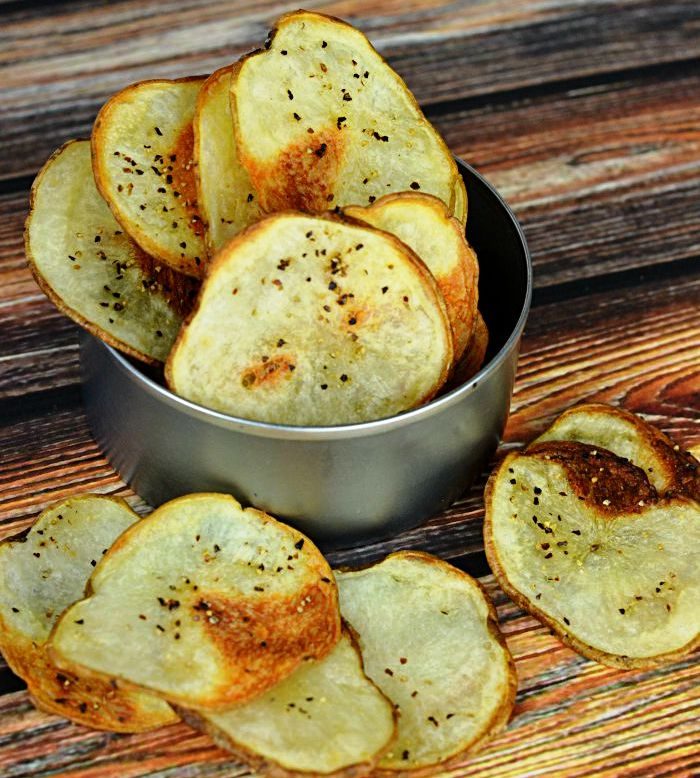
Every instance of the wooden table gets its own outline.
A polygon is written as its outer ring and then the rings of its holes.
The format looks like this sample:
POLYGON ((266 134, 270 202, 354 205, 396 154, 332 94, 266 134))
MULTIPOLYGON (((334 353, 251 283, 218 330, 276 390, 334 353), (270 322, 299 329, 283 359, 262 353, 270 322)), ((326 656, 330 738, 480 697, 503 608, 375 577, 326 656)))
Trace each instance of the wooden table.
MULTIPOLYGON (((342 16, 361 27, 404 77, 454 152, 481 170, 510 201, 524 227, 535 261, 535 294, 522 352, 505 446, 526 442, 567 406, 584 399, 604 400, 644 414, 686 446, 700 443, 700 6, 697 0, 462 0, 338 0, 334 4, 308 0, 305 6, 342 16)), ((123 494, 139 511, 148 509, 112 471, 88 432, 80 400, 76 327, 56 311, 32 281, 23 258, 22 229, 31 179, 50 152, 70 137, 87 136, 97 110, 111 93, 135 80, 210 72, 260 43, 275 16, 298 5, 277 0, 77 0, 59 3, 0 0, 0 357, 1 427, 0 513, 3 536, 21 530, 45 505, 78 491, 123 494)), ((517 663, 520 690, 509 729, 450 776, 688 776, 700 774, 700 673, 695 656, 655 671, 616 671, 580 658, 509 601, 490 577, 481 548, 483 478, 463 500, 425 525, 386 542, 334 553, 332 563, 356 563, 402 548, 427 549, 480 576, 497 603, 502 626, 517 663)), ((34 710, 20 680, 0 666, 0 776, 14 776, 235 776, 249 774, 205 738, 180 725, 136 737, 94 732, 34 710)))

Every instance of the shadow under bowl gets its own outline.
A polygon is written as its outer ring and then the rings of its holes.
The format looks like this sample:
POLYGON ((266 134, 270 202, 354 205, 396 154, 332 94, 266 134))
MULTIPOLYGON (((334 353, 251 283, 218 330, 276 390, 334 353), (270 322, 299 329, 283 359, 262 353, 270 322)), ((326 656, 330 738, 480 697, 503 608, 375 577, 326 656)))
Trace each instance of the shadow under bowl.
POLYGON ((480 259, 479 306, 490 332, 490 343, 484 367, 469 381, 421 407, 392 417, 364 423, 329 427, 298 427, 257 422, 216 412, 175 396, 145 372, 143 367, 88 334, 81 335, 81 363, 84 401, 88 420, 95 437, 111 464, 137 494, 154 506, 186 493, 206 491, 224 492, 293 524, 326 548, 379 539, 415 526, 447 507, 469 487, 495 451, 507 421, 521 337, 531 301, 532 269, 526 242, 514 215, 495 190, 468 165, 457 161, 468 192, 467 236, 480 259))

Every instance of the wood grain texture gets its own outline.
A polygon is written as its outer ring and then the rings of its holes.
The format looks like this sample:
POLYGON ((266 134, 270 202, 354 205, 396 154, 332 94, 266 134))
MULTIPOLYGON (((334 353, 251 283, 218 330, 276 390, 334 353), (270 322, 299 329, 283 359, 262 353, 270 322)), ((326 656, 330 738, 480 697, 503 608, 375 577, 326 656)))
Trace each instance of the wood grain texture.
MULTIPOLYGON (((304 7, 342 16, 361 27, 405 79, 423 105, 569 79, 687 60, 700 56, 700 6, 693 0, 660 3, 655 0, 572 0, 556 2, 493 0, 393 0, 378 3, 367 0, 339 0, 330 3, 309 0, 304 7)), ((31 11, 31 6, 6 14, 0 35, 0 73, 2 80, 0 127, 6 152, 0 160, 0 178, 32 174, 40 163, 67 138, 87 136, 99 106, 114 92, 139 79, 209 73, 259 45, 277 14, 297 8, 298 2, 197 0, 146 2, 127 0, 94 7, 64 3, 31 11)))
MULTIPOLYGON (((380 0, 308 1, 305 6, 346 17, 362 27, 410 84, 453 150, 487 175, 513 205, 527 235, 535 263, 535 304, 524 336, 511 415, 499 455, 532 439, 563 409, 582 400, 606 400, 642 414, 685 446, 700 445, 700 158, 700 5, 694 0, 380 0)), ((123 495, 140 514, 150 510, 119 478, 93 442, 81 408, 76 327, 56 311, 36 287, 23 261, 22 235, 29 182, 50 152, 67 138, 88 134, 96 111, 109 94, 135 80, 211 71, 261 42, 273 18, 299 4, 267 0, 68 0, 0 3, 0 538, 25 528, 44 506, 80 490, 123 495)), ((429 550, 478 575, 498 605, 499 621, 516 660, 520 689, 509 728, 475 757, 445 775, 491 778, 621 776, 689 778, 700 773, 700 672, 696 656, 655 671, 618 672, 580 658, 509 601, 488 575, 482 548, 484 474, 460 501, 423 525, 388 540, 332 551, 332 565, 362 564, 404 547, 429 550)), ((67 776, 83 778, 232 778, 251 774, 202 736, 181 725, 134 737, 93 732, 35 710, 18 681, 0 660, 0 776, 6 777, 67 776)))

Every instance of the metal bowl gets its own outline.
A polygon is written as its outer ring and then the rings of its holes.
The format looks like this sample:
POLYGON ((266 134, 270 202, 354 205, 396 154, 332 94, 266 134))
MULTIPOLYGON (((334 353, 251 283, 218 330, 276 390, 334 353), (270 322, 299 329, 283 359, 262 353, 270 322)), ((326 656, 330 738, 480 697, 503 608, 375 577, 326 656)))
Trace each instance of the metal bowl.
POLYGON ((480 308, 488 326, 491 340, 484 368, 467 383, 417 409, 377 421, 332 427, 297 427, 264 423, 228 416, 175 396, 139 365, 85 333, 80 341, 84 404, 93 435, 120 476, 152 506, 191 491, 232 492, 242 503, 256 506, 296 526, 326 546, 375 539, 413 527, 450 505, 473 481, 497 447, 507 419, 515 375, 519 344, 531 300, 531 263, 526 243, 515 217, 496 191, 468 165, 458 162, 468 193, 468 236, 480 260, 480 308))

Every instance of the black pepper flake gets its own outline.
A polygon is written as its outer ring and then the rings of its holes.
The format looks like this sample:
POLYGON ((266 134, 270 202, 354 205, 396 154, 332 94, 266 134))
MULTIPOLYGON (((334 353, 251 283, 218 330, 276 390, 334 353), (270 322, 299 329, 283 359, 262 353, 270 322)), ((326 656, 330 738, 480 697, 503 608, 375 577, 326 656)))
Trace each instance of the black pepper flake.
POLYGON ((436 727, 440 726, 437 720, 434 716, 428 716, 427 719, 430 722, 436 727))
POLYGON ((376 198, 376 197, 372 195, 370 196, 369 196, 368 200, 370 204, 375 202, 376 198))
POLYGON ((294 99, 293 93, 288 88, 287 93, 288 97, 290 101, 294 99))
POLYGON ((154 129, 157 135, 162 136, 163 134, 159 127, 154 127, 154 129))
POLYGON ((97 243, 101 242, 101 236, 97 235, 96 235, 94 239, 94 242, 97 243))
POLYGON ((625 614, 625 610, 624 608, 620 608, 619 611, 620 614, 623 615, 625 614))
POLYGON ((281 55, 286 56, 288 54, 287 50, 281 50, 281 55))
POLYGON ((384 673, 390 676, 392 676, 394 675, 393 671, 389 668, 385 668, 384 673))
POLYGON ((348 321, 348 324, 352 326, 356 324, 357 323, 357 319, 355 317, 351 317, 348 321))
POLYGON ((579 536, 581 535, 581 531, 579 530, 572 530, 572 534, 579 536))
POLYGON ((113 304, 113 309, 116 311, 121 311, 124 309, 124 305, 121 303, 117 302, 113 304))
POLYGON ((262 592, 264 591, 264 587, 260 586, 256 586, 252 588, 254 588, 254 591, 258 592, 262 592))
POLYGON ((343 98, 342 99, 347 102, 348 101, 352 101, 352 98, 350 94, 346 92, 347 93, 343 94, 343 98))
POLYGON ((328 385, 324 383, 320 385, 320 388, 325 391, 328 387, 328 385))
POLYGON ((570 622, 568 618, 567 617, 563 617, 563 620, 564 622, 567 626, 570 625, 570 622))
POLYGON ((414 181, 412 183, 411 181, 410 188, 413 190, 419 190, 420 188, 420 186, 418 182, 414 181))
POLYGON ((295 112, 294 111, 293 116, 296 121, 300 121, 302 117, 297 113, 295 112))
POLYGON ((87 711, 88 707, 86 703, 85 702, 81 702, 78 707, 80 712, 84 715, 87 711))
POLYGON ((383 286, 381 290, 383 295, 384 294, 388 291, 388 286, 383 286))
POLYGON ((214 544, 213 548, 215 553, 217 553, 221 551, 221 549, 219 545, 218 544, 214 544))
POLYGON ((327 47, 327 43, 326 41, 322 41, 321 46, 322 48, 326 48, 327 47))
POLYGON ((363 248, 363 244, 361 243, 360 243, 355 246, 355 249, 359 251, 360 250, 363 248))
POLYGON ((14 613, 18 613, 20 612, 18 608, 14 607, 11 608, 11 609, 14 613))
POLYGON ((250 192, 247 196, 247 202, 251 203, 254 199, 254 195, 251 193, 250 192))
POLYGON ((533 489, 534 494, 538 495, 542 494, 542 489, 536 486, 533 489))
POLYGON ((151 166, 151 170, 157 175, 159 176, 161 175, 161 171, 155 166, 151 166))
POLYGON ((317 157, 322 158, 325 154, 327 150, 327 145, 326 143, 322 143, 314 152, 317 157))
POLYGON ((344 116, 340 116, 338 117, 337 118, 336 125, 338 130, 342 129, 342 124, 347 121, 346 117, 344 116))
POLYGON ((84 624, 84 619, 78 619, 80 620, 75 620, 74 623, 80 625, 84 624))
POLYGON ((161 632, 165 632, 165 628, 158 624, 157 623, 156 628, 161 632))
POLYGON ((337 287, 337 283, 333 281, 331 281, 328 286, 328 289, 332 291, 336 289, 337 287))
POLYGON ((348 378, 349 377, 345 374, 342 374, 340 377, 341 382, 347 382, 348 378))

